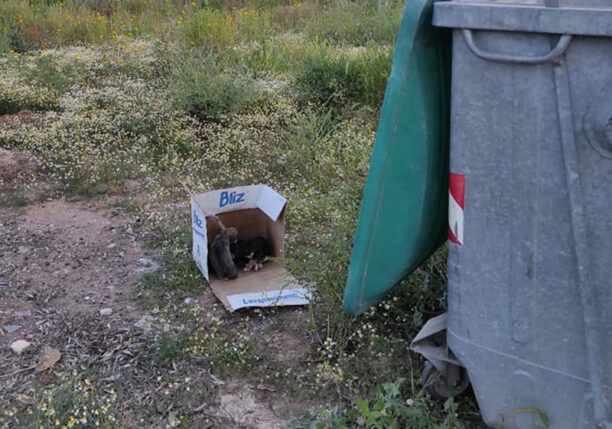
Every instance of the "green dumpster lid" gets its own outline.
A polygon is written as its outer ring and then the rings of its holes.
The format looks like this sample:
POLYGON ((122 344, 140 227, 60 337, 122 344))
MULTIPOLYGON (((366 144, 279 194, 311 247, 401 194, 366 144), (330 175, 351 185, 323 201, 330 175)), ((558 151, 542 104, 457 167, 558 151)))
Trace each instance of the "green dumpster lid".
POLYGON ((433 22, 435 26, 468 29, 494 30, 560 34, 600 36, 612 36, 612 0, 455 0, 446 2, 440 2, 435 5, 433 22))
POLYGON ((353 315, 359 315, 378 302, 390 289, 404 278, 445 241, 448 227, 448 148, 449 138, 451 31, 431 26, 434 0, 408 0, 398 34, 391 75, 388 80, 354 242, 343 304, 344 310, 353 315))

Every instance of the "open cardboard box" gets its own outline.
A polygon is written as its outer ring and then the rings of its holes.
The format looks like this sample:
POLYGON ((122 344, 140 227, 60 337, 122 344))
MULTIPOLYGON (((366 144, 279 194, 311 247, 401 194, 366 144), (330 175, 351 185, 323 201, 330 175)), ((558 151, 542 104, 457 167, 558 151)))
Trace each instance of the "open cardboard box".
POLYGON ((193 257, 198 267, 210 285, 213 292, 229 311, 247 307, 302 305, 308 304, 311 297, 310 291, 300 285, 285 269, 283 263, 283 248, 284 244, 286 199, 266 185, 253 185, 213 191, 195 195, 191 197, 192 215, 193 257), (267 239, 273 246, 273 258, 265 264, 262 270, 246 272, 239 270, 237 278, 230 280, 222 280, 209 272, 208 257, 208 247, 220 230, 218 223, 210 217, 216 215, 226 227, 237 227, 240 239, 248 239, 261 236, 267 239))

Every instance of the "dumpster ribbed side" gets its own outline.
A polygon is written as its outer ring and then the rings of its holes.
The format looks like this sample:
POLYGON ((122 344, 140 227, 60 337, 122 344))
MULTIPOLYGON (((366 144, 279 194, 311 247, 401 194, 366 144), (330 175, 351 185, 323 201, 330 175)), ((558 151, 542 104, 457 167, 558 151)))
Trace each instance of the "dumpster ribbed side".
POLYGON ((612 365, 608 357, 612 355, 611 323, 612 303, 612 234, 612 162, 595 148, 608 148, 600 116, 589 112, 608 108, 607 100, 612 99, 612 38, 571 35, 571 43, 555 58, 547 57, 559 44, 562 35, 515 32, 472 30, 476 53, 468 46, 463 28, 454 31, 450 172, 463 175, 465 183, 463 243, 449 243, 449 280, 448 346, 467 368, 484 418, 488 424, 528 429, 542 425, 537 415, 515 411, 528 406, 545 412, 552 428, 608 428, 612 417, 612 365), (543 61, 515 62, 502 60, 506 57, 548 58, 543 61), (478 52, 494 53, 493 60, 484 58, 478 52))

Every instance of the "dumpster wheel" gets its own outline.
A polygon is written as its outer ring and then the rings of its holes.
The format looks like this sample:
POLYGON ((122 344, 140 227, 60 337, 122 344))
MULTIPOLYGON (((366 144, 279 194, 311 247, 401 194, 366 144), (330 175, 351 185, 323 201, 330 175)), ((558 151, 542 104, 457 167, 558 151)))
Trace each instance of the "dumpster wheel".
POLYGON ((456 365, 448 364, 444 373, 439 371, 435 366, 428 361, 426 361, 423 368, 421 376, 421 382, 425 391, 433 397, 444 398, 454 397, 465 391, 469 384, 469 378, 466 369, 456 365))

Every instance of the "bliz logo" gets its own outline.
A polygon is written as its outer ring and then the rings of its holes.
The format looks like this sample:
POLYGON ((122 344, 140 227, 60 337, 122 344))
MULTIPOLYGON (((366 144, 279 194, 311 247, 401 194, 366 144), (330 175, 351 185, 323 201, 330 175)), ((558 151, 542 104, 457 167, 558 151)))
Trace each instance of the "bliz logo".
POLYGON ((196 227, 201 228, 202 228, 203 221, 202 220, 198 215, 196 211, 197 210, 193 210, 193 223, 196 227))
POLYGON ((219 207, 221 208, 228 205, 240 203, 244 202, 245 193, 238 193, 234 191, 230 193, 227 191, 223 191, 220 195, 219 207))

